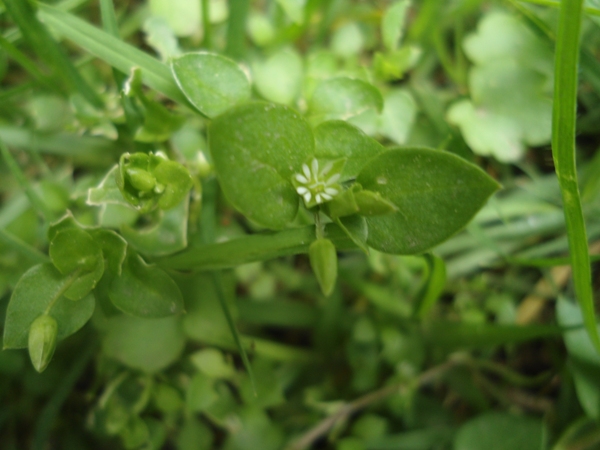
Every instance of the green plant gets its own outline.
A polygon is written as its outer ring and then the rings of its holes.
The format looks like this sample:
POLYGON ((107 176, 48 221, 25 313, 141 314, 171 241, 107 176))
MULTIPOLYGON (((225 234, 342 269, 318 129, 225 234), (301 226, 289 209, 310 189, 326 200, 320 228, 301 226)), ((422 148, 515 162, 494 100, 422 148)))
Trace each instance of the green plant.
POLYGON ((513 1, 481 10, 479 2, 400 1, 371 4, 350 1, 264 2, 205 0, 197 3, 152 1, 131 6, 100 0, 101 29, 93 25, 96 5, 85 1, 52 4, 4 0, 3 19, 14 26, 0 38, 0 47, 12 63, 1 76, 12 86, 0 92, 0 139, 3 205, 0 211, 1 291, 5 298, 3 349, 28 349, 36 376, 13 351, 0 354, 0 369, 13 384, 21 372, 57 382, 28 439, 7 432, 8 445, 44 447, 56 414, 85 369, 92 372, 87 398, 87 433, 64 431, 56 447, 101 448, 117 438, 123 448, 302 449, 318 444, 344 450, 391 448, 474 448, 486 429, 490 448, 564 448, 597 441, 598 391, 593 381, 599 369, 588 241, 598 239, 598 158, 592 150, 582 155, 581 184, 575 166, 578 51, 583 81, 581 128, 597 116, 597 64, 592 55, 599 45, 593 6, 582 23, 582 2, 562 2, 556 37, 552 2, 541 8, 513 1), (561 294, 556 319, 535 323, 516 299, 534 289, 535 268, 568 263, 571 257, 578 307, 563 298, 572 294, 554 272, 542 272, 561 294), (466 409, 460 425, 448 418, 436 383, 440 378, 466 409), (558 180, 523 157, 544 151, 551 139, 558 180), (518 364, 532 341, 542 343, 544 355, 531 370, 518 364), (567 382, 551 400, 537 396, 559 372, 567 382), (523 420, 506 412, 510 407, 555 415, 545 422, 531 413, 523 420), (133 44, 141 36, 157 58, 133 44), (579 48, 580 23, 590 40, 579 48), (554 344, 563 335, 566 353, 554 344), (501 442, 509 428, 513 441, 501 442), (481 266, 494 266, 479 277, 481 266))

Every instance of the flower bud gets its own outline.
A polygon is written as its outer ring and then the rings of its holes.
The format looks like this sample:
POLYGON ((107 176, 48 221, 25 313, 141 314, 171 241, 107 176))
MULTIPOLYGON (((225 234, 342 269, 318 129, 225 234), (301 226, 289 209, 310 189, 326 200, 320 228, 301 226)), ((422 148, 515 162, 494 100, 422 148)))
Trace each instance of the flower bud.
POLYGON ((337 275, 337 255, 335 247, 331 240, 322 238, 314 241, 309 248, 309 259, 311 267, 321 288, 322 292, 325 296, 329 296, 335 287, 337 275))
POLYGON ((152 174, 145 170, 133 167, 131 167, 126 169, 129 181, 134 188, 138 190, 143 192, 152 190, 156 184, 156 179, 152 174))
POLYGON ((390 201, 382 197, 380 193, 367 190, 363 190, 354 194, 355 200, 359 208, 359 214, 366 216, 371 216, 388 214, 397 211, 398 208, 390 201))
POLYGON ((29 354, 33 365, 36 370, 41 373, 47 366, 51 360, 56 347, 58 322, 52 317, 48 315, 41 315, 33 321, 29 329, 28 344, 29 354))

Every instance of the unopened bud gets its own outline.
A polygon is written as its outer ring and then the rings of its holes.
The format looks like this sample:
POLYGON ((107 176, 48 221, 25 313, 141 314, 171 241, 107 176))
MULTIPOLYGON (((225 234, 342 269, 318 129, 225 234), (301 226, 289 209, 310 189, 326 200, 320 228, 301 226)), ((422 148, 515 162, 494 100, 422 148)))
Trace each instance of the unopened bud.
POLYGON ((328 296, 332 293, 336 283, 337 275, 337 255, 335 247, 331 240, 322 238, 314 241, 309 248, 309 259, 311 267, 316 277, 324 296, 328 296))
POLYGON ((48 315, 41 315, 33 321, 29 329, 28 344, 29 354, 34 368, 40 373, 45 370, 52 358, 56 347, 58 322, 52 317, 48 315))

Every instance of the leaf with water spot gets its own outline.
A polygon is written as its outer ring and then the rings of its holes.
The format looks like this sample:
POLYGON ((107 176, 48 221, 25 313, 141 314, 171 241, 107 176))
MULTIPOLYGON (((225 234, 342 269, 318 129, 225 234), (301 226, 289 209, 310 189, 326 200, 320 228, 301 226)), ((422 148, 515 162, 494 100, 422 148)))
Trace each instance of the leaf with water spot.
POLYGON ((444 241, 464 227, 484 204, 490 195, 499 188, 498 184, 478 167, 450 153, 424 148, 406 148, 387 151, 370 160, 363 169, 356 180, 364 189, 380 193, 382 197, 394 204, 398 210, 389 214, 367 217, 369 246, 383 252, 395 254, 413 254, 422 252, 444 241))

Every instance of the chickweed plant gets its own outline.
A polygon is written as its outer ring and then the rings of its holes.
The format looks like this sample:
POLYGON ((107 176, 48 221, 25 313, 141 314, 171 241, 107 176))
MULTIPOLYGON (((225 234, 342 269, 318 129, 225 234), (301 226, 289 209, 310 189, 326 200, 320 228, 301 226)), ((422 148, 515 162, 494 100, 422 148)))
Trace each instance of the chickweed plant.
POLYGON ((578 0, 412 0, 138 0, 2 0, 0 7, 0 313, 3 332, 0 360, 0 440, 2 449, 351 450, 410 449, 500 450, 591 449, 600 447, 600 341, 595 318, 593 264, 600 250, 600 164, 598 122, 600 115, 600 8, 578 0))

